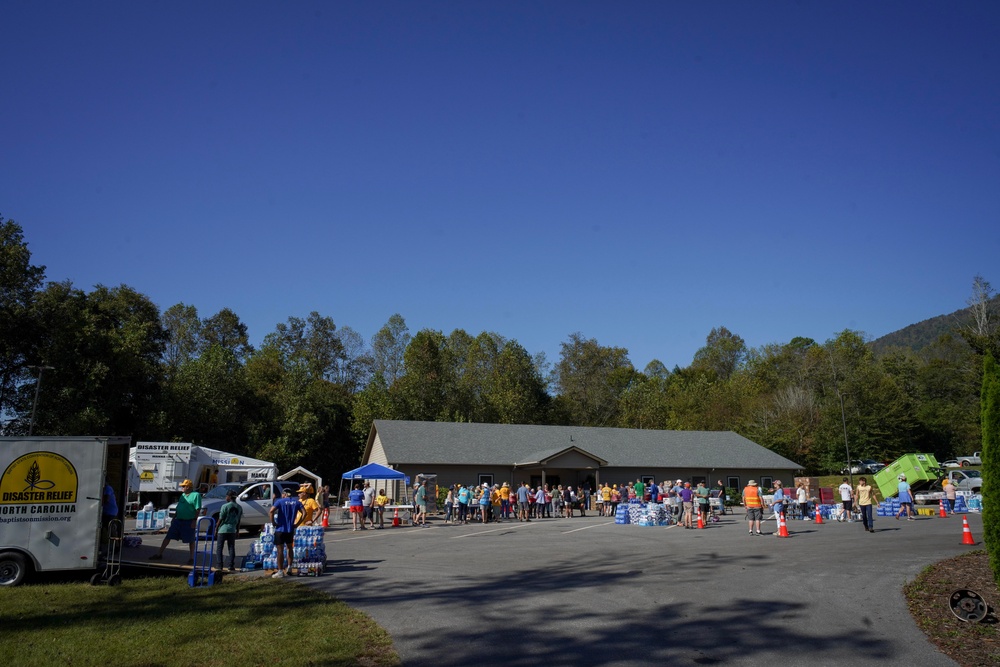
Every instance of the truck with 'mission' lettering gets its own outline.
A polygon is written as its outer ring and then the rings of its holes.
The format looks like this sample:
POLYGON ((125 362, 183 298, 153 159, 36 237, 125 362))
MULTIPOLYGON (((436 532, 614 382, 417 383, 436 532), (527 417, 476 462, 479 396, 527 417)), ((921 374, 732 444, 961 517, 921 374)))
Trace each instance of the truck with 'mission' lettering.
POLYGON ((98 567, 102 516, 102 503, 106 483, 111 485, 117 501, 117 519, 122 520, 123 516, 131 437, 2 437, 0 441, 0 587, 18 585, 31 572, 63 570, 92 570, 98 567))

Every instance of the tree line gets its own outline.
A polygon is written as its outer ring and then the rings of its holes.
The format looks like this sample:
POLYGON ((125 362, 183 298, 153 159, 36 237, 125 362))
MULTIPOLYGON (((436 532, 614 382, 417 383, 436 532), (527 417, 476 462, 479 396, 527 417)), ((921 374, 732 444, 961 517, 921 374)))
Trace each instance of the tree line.
POLYGON ((69 282, 45 282, 45 268, 33 265, 21 226, 0 216, 0 419, 4 435, 128 434, 139 440, 188 441, 276 462, 283 470, 300 464, 332 478, 357 465, 374 419, 398 419, 695 430, 732 430, 801 464, 809 472, 840 470, 848 457, 887 460, 909 451, 931 451, 941 459, 979 448, 983 354, 999 349, 991 285, 977 275, 970 303, 975 316, 919 351, 895 348, 876 354, 861 332, 845 330, 824 342, 803 338, 751 348, 723 325, 711 330, 689 366, 669 368, 655 360, 640 371, 632 365, 625 348, 605 346, 581 333, 570 334, 554 363, 528 352, 516 340, 491 332, 421 330, 412 334, 398 313, 369 339, 317 312, 280 323, 256 346, 250 343, 245 323, 229 308, 203 318, 194 305, 176 304, 163 310, 128 285, 81 290, 69 282))

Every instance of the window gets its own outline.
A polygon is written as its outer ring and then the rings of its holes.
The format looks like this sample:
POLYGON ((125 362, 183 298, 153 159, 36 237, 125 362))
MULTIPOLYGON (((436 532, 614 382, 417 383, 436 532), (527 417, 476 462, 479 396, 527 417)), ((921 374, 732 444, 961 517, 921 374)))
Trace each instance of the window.
POLYGON ((731 488, 739 490, 741 488, 740 479, 738 476, 728 476, 726 484, 727 488, 731 488))
POLYGON ((761 476, 760 488, 765 489, 770 489, 773 485, 773 478, 769 476, 761 476))

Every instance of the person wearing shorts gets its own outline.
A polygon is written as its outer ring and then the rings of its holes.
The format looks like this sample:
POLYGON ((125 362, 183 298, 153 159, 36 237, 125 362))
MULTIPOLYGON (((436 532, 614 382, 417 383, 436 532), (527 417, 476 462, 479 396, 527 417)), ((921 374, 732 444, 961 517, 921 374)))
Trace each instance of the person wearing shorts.
POLYGON ((359 482, 349 494, 349 509, 352 520, 353 531, 364 530, 363 514, 364 510, 363 506, 364 493, 359 482))
POLYGON ((269 519, 274 525, 274 543, 277 554, 277 570, 271 578, 282 578, 286 576, 292 565, 294 537, 295 530, 302 521, 305 515, 305 511, 301 502, 293 496, 290 488, 286 487, 281 498, 275 501, 269 511, 269 519), (284 554, 287 546, 287 560, 284 554))
POLYGON ((746 519, 748 523, 748 534, 753 535, 761 535, 760 525, 763 518, 763 500, 755 480, 749 480, 747 487, 744 488, 743 493, 742 503, 746 509, 746 519))
POLYGON ((848 522, 852 522, 853 500, 853 490, 850 485, 847 477, 844 477, 842 483, 838 488, 841 495, 843 508, 837 520, 842 522, 846 519, 848 522))
POLYGON ((187 565, 193 565, 195 553, 195 527, 198 516, 203 514, 201 503, 201 494, 193 490, 192 480, 186 479, 180 483, 181 494, 176 506, 175 514, 168 531, 157 553, 150 556, 149 560, 161 560, 164 552, 171 540, 178 539, 185 543, 189 544, 190 556, 187 565))

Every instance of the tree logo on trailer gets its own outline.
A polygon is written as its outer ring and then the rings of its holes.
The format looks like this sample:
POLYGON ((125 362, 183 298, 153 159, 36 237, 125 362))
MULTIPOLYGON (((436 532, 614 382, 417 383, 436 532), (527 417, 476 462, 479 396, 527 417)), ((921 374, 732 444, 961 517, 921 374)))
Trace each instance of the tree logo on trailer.
POLYGON ((6 469, 0 479, 0 505, 26 504, 77 503, 78 475, 72 463, 62 456, 52 452, 42 451, 24 455, 13 461, 6 469))

